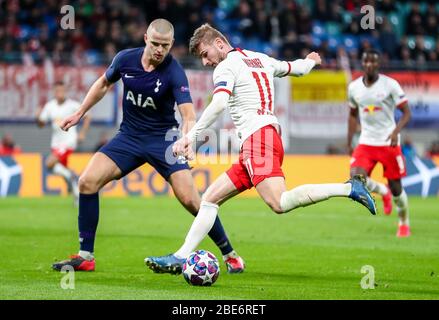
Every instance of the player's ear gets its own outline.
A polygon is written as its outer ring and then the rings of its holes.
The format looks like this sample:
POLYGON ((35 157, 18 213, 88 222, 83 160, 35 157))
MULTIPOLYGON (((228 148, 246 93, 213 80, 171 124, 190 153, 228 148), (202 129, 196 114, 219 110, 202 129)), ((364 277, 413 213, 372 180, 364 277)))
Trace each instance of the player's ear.
POLYGON ((147 37, 148 39, 147 34, 146 32, 144 35, 144 41, 146 44, 147 41, 147 37))
POLYGON ((216 39, 215 37, 214 43, 217 48, 221 50, 224 48, 224 44, 220 38, 218 36, 216 39))

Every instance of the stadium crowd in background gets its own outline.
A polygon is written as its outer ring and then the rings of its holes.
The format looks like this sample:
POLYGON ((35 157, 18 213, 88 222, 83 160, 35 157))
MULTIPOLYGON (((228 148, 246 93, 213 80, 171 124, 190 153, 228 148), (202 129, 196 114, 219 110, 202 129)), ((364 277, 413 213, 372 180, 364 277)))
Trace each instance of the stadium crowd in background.
POLYGON ((60 1, 50 0, 0 0, 0 61, 11 63, 22 63, 24 58, 39 63, 49 56, 55 63, 84 64, 108 64, 115 53, 123 48, 142 46, 144 30, 148 23, 158 17, 166 18, 176 26, 175 42, 173 53, 177 58, 186 57, 188 40, 196 26, 206 22, 216 27, 229 37, 235 45, 248 49, 262 51, 283 59, 290 59, 304 55, 313 50, 318 51, 328 66, 338 67, 338 60, 346 54, 353 64, 358 61, 363 51, 373 47, 381 50, 384 66, 389 61, 399 61, 396 66, 410 68, 439 65, 439 5, 435 0, 413 1, 379 0, 315 0, 311 1, 295 0, 202 0, 192 1, 184 0, 110 1, 98 0, 88 1, 82 0, 60 1), (63 30, 58 27, 62 15, 59 8, 63 5, 72 5, 75 10, 75 30, 63 30), (360 12, 362 5, 372 5, 376 11, 375 30, 365 30, 360 27, 360 21, 364 14, 360 12))

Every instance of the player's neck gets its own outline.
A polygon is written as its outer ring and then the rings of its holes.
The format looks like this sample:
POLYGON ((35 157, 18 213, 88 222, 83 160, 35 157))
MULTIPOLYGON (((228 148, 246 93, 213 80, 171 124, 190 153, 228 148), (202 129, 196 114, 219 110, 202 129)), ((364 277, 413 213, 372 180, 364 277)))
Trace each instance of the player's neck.
POLYGON ((144 71, 149 72, 150 72, 156 69, 157 67, 161 62, 156 62, 148 57, 145 49, 144 51, 141 58, 141 63, 144 70, 144 71))
POLYGON ((379 74, 377 72, 376 74, 370 75, 364 75, 363 78, 363 83, 368 87, 372 86, 378 79, 379 78, 379 74))
POLYGON ((66 100, 66 98, 63 99, 59 100, 61 99, 56 99, 58 105, 62 105, 66 100))

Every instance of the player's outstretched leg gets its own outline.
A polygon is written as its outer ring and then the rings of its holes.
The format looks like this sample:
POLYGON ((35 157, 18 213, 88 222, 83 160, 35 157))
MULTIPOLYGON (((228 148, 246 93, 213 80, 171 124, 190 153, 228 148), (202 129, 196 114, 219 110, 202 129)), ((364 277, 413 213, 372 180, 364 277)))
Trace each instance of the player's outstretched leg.
MULTIPOLYGON (((169 181, 177 198, 180 202, 192 215, 196 216, 200 209, 200 202, 201 200, 198 192, 195 187, 192 176, 189 170, 180 170, 170 174, 169 181)), ((227 273, 242 273, 245 268, 245 264, 243 260, 234 249, 226 233, 219 217, 217 216, 213 225, 208 234, 208 235, 217 246, 221 252, 223 257, 223 260, 227 268, 227 273)), ((147 257, 144 262, 147 263, 147 257)))
POLYGON ((383 205, 383 211, 385 215, 390 215, 392 211, 392 194, 390 188, 385 185, 385 184, 378 182, 374 180, 369 177, 365 178, 367 179, 366 185, 369 191, 372 192, 377 193, 382 197, 383 205))
POLYGON ((350 198, 366 207, 369 210, 371 214, 376 215, 377 210, 376 205, 374 199, 367 189, 366 184, 366 178, 362 175, 354 175, 351 179, 346 182, 351 183, 352 187, 351 193, 349 194, 349 198, 350 198))
MULTIPOLYGON (((348 197, 366 207, 372 215, 376 215, 376 206, 373 198, 367 189, 365 176, 360 175, 355 175, 345 183, 317 184, 312 184, 302 185, 288 191, 283 192, 280 197, 280 200, 271 201, 270 197, 265 196, 264 194, 269 187, 270 181, 264 181, 260 184, 266 183, 264 186, 257 186, 258 191, 264 199, 272 208, 276 213, 285 213, 299 207, 304 207, 322 201, 326 200, 332 197, 348 197)), ((275 177, 268 179, 277 179, 275 177)))

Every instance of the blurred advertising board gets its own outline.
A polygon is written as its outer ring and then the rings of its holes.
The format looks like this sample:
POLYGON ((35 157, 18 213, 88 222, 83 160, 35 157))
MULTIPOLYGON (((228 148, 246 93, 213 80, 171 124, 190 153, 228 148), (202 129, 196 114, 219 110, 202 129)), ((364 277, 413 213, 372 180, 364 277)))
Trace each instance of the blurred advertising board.
MULTIPOLYGON (((19 154, 12 157, 0 157, 0 196, 38 197, 48 195, 67 195, 66 184, 62 178, 54 175, 46 170, 44 164, 44 156, 37 153, 30 153, 26 154, 19 154)), ((342 156, 286 155, 282 166, 286 179, 287 187, 292 188, 299 185, 305 184, 345 182, 349 174, 349 156, 342 156)), ((172 190, 163 178, 150 166, 146 164, 123 178, 109 183, 101 190, 101 195, 111 197, 141 196, 172 195, 172 190)), ((439 195, 439 157, 432 159, 407 159, 408 176, 403 179, 403 184, 409 194, 427 196, 439 195)), ((236 155, 232 156, 198 156, 196 162, 190 163, 193 167, 192 172, 197 187, 200 192, 204 192, 208 186, 236 160, 236 155)), ((70 168, 78 175, 83 171, 92 154, 73 154, 69 160, 70 168)), ((382 175, 382 167, 378 166, 371 176, 376 180, 384 182, 382 175)), ((256 197, 257 193, 254 188, 239 196, 248 197, 256 197)))

